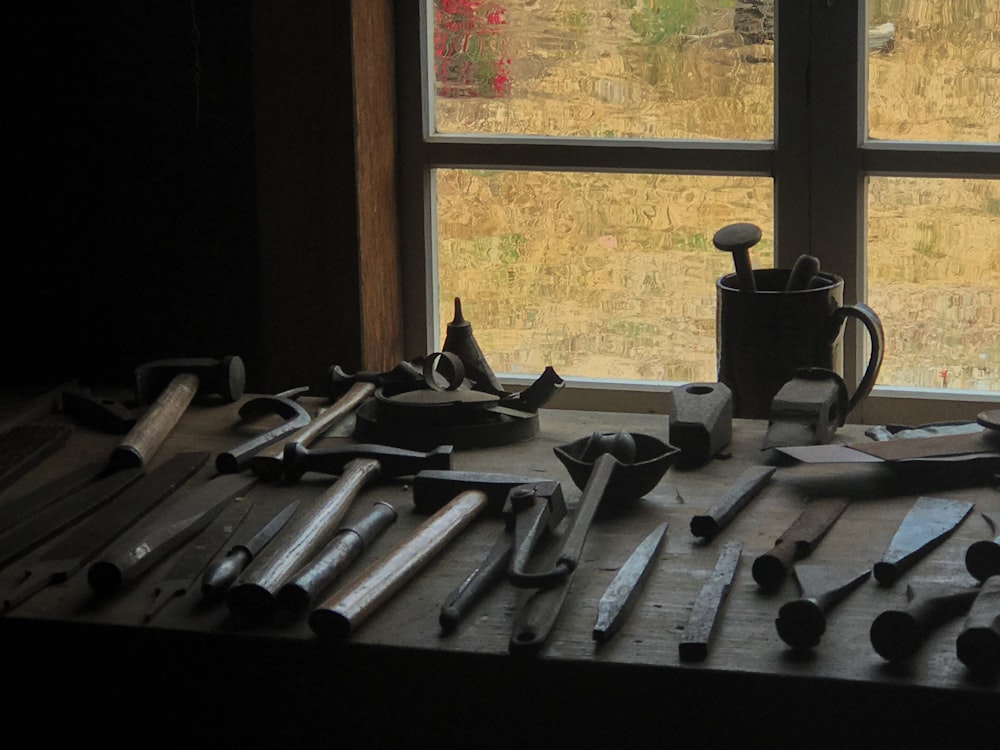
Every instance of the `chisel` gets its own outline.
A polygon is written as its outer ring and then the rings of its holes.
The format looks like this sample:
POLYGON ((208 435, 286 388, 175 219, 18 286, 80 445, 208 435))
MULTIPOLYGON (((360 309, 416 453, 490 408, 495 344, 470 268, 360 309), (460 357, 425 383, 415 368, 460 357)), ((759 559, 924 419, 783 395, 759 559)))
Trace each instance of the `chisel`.
POLYGON ((595 641, 604 642, 620 629, 631 612, 653 567, 652 563, 661 548, 669 525, 665 521, 652 530, 635 549, 609 585, 600 599, 598 607, 598 616, 591 635, 595 641))
POLYGON ((702 587, 696 599, 679 644, 679 657, 681 661, 690 662, 702 661, 707 657, 709 644, 722 606, 728 594, 740 562, 743 545, 742 541, 730 541, 724 545, 709 579, 702 587))

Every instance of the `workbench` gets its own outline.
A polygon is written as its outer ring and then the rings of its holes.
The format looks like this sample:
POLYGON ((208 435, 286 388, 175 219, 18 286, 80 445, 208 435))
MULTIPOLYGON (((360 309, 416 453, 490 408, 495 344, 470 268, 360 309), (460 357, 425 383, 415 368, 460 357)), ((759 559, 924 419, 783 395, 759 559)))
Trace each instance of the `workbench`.
MULTIPOLYGON (((834 464, 823 467, 782 460, 769 484, 710 542, 695 538, 689 530, 691 517, 708 509, 747 465, 765 462, 763 422, 735 420, 732 442, 721 455, 698 469, 671 468, 653 491, 617 516, 595 520, 555 630, 540 654, 514 656, 507 650, 517 590, 504 582, 490 591, 452 634, 442 635, 437 616, 443 599, 478 565, 504 527, 498 515, 481 515, 344 642, 328 643, 309 630, 306 614, 253 624, 238 621, 222 602, 207 605, 196 588, 167 606, 152 622, 142 623, 159 567, 108 600, 95 599, 83 571, 42 591, 0 619, 4 686, 17 697, 6 713, 9 733, 28 711, 43 713, 29 725, 34 737, 92 739, 102 746, 387 747, 636 746, 697 745, 876 747, 997 747, 997 680, 973 680, 954 654, 961 617, 935 631, 913 659, 902 665, 888 663, 872 649, 868 630, 878 612, 905 604, 907 584, 973 581, 963 566, 966 547, 992 534, 979 512, 1000 516, 1000 493, 994 484, 888 482, 882 465, 834 464), (779 606, 799 594, 791 577, 775 593, 761 593, 750 569, 816 494, 849 494, 854 500, 810 556, 810 563, 877 562, 913 501, 925 495, 975 501, 975 509, 956 531, 890 588, 869 579, 831 612, 821 644, 805 654, 793 652, 777 636, 775 619, 779 606), (598 600, 625 559, 647 533, 666 520, 668 533, 638 604, 620 631, 599 646, 591 637, 598 600), (723 543, 742 540, 743 556, 703 663, 680 662, 677 645, 698 593, 712 571, 723 543)), ((665 416, 541 409, 537 436, 512 445, 454 451, 454 469, 513 472, 561 481, 570 509, 581 495, 552 448, 598 431, 628 430, 668 438, 665 416)), ((225 451, 266 425, 240 425, 236 405, 195 402, 157 454, 157 462, 182 450, 225 451)), ((391 480, 363 490, 344 520, 361 517, 377 499, 396 507, 400 517, 366 550, 339 585, 402 542, 426 517, 413 509, 408 480, 391 480)), ((0 494, 0 505, 89 460, 102 460, 119 438, 77 426, 65 446, 0 494)), ((294 484, 260 482, 247 496, 261 520, 293 499, 313 499, 336 478, 310 473, 294 484)), ((350 443, 350 422, 332 429, 321 445, 350 443)), ((835 438, 843 442, 865 440, 862 425, 846 425, 835 438)), ((16 563, 0 572, 4 579, 20 574, 16 563)))

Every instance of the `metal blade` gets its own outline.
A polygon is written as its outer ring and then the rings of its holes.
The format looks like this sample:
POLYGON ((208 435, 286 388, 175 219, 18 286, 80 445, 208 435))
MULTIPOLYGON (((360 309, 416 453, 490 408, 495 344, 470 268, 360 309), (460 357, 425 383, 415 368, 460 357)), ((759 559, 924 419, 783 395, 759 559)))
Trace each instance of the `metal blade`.
POLYGON ((913 566, 935 546, 952 533, 973 508, 974 503, 938 498, 920 497, 904 518, 880 561, 875 564, 873 571, 876 580, 883 585, 891 585, 907 570, 913 566))
POLYGON ((845 568, 841 566, 797 565, 794 570, 802 592, 802 597, 785 603, 779 610, 775 625, 780 638, 794 649, 805 650, 817 646, 826 630, 826 614, 835 604, 843 599, 870 577, 870 569, 845 568))
POLYGON ((711 637, 719 612, 731 586, 740 562, 743 545, 741 541, 730 541, 724 545, 710 578, 703 586, 696 599, 679 645, 679 658, 683 661, 701 661, 706 658, 711 637))
POLYGON ((180 554, 169 570, 156 585, 154 600, 145 614, 144 621, 148 623, 171 601, 185 594, 198 579, 211 560, 232 536, 234 532, 247 515, 252 504, 240 496, 227 505, 214 519, 180 554))
POLYGON ((2 597, 5 610, 10 610, 46 586, 64 581, 83 567, 116 537, 173 492, 207 462, 210 454, 203 452, 179 453, 135 483, 76 527, 65 533, 62 539, 36 560, 26 566, 24 576, 16 586, 2 597))
POLYGON ((594 640, 605 641, 618 631, 633 609, 645 582, 652 569, 652 563, 661 548, 669 524, 665 522, 658 526, 638 545, 607 588, 599 602, 597 620, 594 626, 592 636, 594 640))

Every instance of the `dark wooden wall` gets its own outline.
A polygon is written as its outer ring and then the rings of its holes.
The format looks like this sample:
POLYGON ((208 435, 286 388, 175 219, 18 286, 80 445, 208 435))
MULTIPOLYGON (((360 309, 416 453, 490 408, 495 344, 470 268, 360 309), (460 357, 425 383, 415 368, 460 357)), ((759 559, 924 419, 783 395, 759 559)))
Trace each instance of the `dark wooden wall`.
POLYGON ((87 384, 130 383, 132 368, 152 358, 239 355, 246 361, 251 390, 275 390, 305 384, 320 386, 331 363, 351 369, 388 367, 399 354, 395 233, 391 1, 296 0, 288 3, 205 0, 97 1, 89 3, 23 4, 10 12, 8 98, 10 199, 0 315, 0 383, 45 385, 73 378, 87 384), (359 112, 377 126, 378 141, 358 139, 359 112), (354 49, 369 57, 357 81, 354 49), (359 84, 368 94, 360 108, 352 91, 359 84), (370 216, 389 217, 373 228, 370 216), (359 201, 361 183, 370 195, 359 201), (387 304, 375 311, 371 299, 387 304))

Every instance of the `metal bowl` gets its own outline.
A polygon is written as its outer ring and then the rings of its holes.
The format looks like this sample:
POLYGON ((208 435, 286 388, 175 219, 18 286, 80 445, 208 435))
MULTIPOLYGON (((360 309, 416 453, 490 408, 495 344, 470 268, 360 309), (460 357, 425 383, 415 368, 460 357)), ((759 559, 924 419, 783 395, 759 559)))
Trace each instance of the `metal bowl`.
MULTIPOLYGON (((639 499, 654 489, 666 472, 679 458, 680 449, 651 435, 640 433, 627 433, 635 443, 635 459, 627 463, 618 461, 608 485, 615 502, 624 502, 639 499)), ((572 480, 579 489, 584 489, 590 477, 596 458, 586 454, 593 444, 595 435, 591 435, 553 448, 555 454, 567 469, 572 480)), ((598 433, 603 438, 612 439, 616 433, 598 433)))

